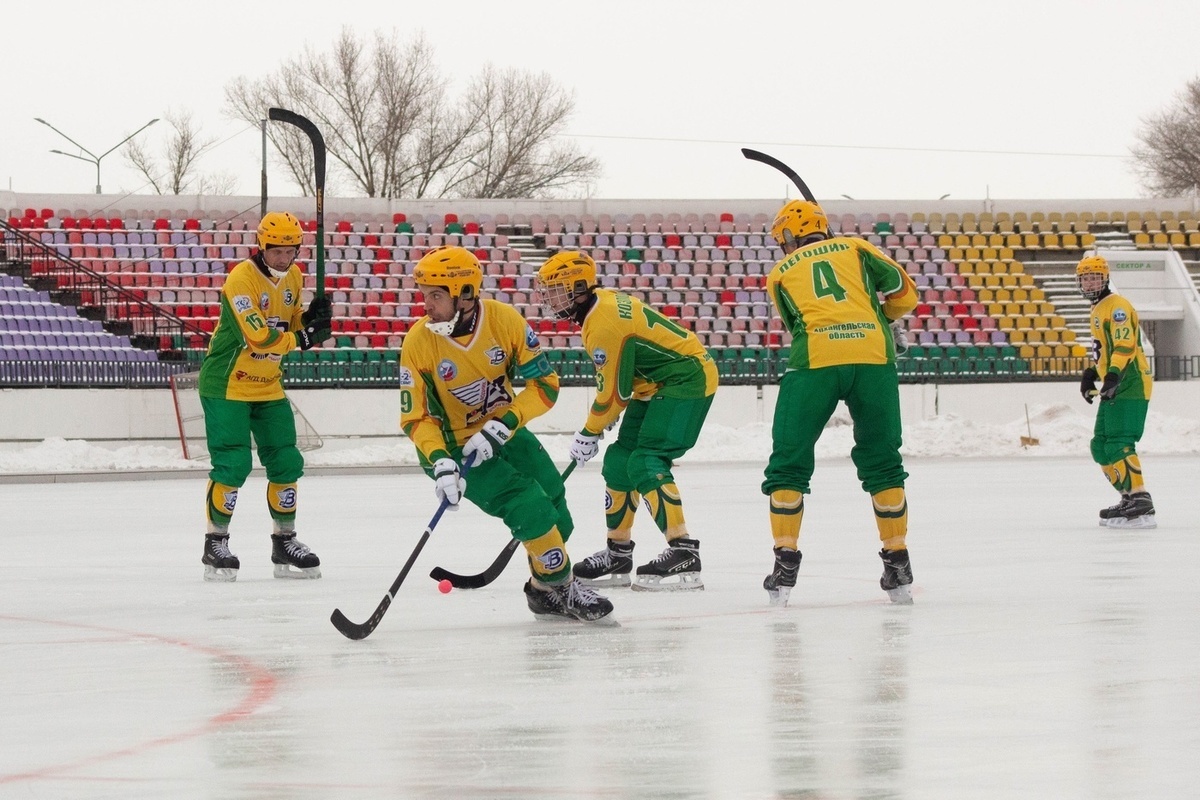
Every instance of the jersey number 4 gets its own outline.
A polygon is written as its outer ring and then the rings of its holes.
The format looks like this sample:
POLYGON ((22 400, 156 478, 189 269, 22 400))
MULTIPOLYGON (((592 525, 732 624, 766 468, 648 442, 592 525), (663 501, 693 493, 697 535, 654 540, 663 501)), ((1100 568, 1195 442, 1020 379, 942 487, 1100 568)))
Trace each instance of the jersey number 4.
POLYGON ((832 297, 836 303, 844 300, 847 294, 846 290, 839 284, 832 262, 822 260, 814 262, 812 266, 812 278, 814 293, 817 298, 832 297))

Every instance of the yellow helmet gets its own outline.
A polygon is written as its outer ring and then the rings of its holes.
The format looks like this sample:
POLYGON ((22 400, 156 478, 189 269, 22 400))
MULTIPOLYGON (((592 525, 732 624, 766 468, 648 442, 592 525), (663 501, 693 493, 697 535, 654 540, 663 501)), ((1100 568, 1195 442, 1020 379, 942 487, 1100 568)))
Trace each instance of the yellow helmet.
POLYGON ((554 255, 541 266, 537 274, 537 284, 543 302, 554 315, 561 319, 570 318, 574 310, 574 300, 577 295, 590 293, 597 284, 597 271, 595 263, 591 257, 579 251, 563 251, 554 255))
POLYGON ((812 201, 793 200, 785 205, 778 213, 772 225, 772 235, 782 248, 793 247, 809 236, 819 234, 828 235, 829 229, 827 217, 819 205, 812 201))
POLYGON ((452 297, 466 299, 478 298, 482 285, 482 270, 479 260, 470 250, 460 246, 442 245, 429 250, 416 264, 413 274, 417 284, 445 287, 452 297))
POLYGON ((300 222, 294 215, 288 212, 270 212, 263 216, 257 229, 257 237, 259 249, 265 249, 270 246, 290 246, 299 247, 303 241, 303 230, 300 222))
POLYGON ((1104 257, 1097 255, 1089 255, 1080 260, 1076 268, 1077 280, 1080 292, 1090 300, 1097 300, 1108 288, 1110 272, 1108 262, 1104 257), (1084 289, 1084 276, 1098 274, 1104 279, 1098 283, 1089 282, 1089 287, 1084 289))

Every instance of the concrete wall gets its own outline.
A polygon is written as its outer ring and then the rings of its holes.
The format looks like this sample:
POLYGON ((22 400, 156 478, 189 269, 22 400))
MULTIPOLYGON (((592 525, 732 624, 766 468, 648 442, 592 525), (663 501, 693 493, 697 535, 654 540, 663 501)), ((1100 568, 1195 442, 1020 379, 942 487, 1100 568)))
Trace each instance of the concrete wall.
MULTIPOLYGON (((98 440, 176 439, 177 423, 169 390, 118 390, 106 389, 46 390, 0 389, 0 441, 38 441, 51 437, 98 440)), ((1032 408, 1057 403, 1081 403, 1075 383, 903 385, 901 393, 903 417, 909 423, 948 414, 982 424, 1005 424, 1023 418, 1026 403, 1032 408)), ((308 390, 291 392, 291 396, 322 437, 398 436, 399 396, 398 390, 349 390, 308 390)), ((739 427, 754 422, 771 422, 778 387, 736 387, 721 388, 709 419, 724 426, 739 427)), ((1151 408, 1156 413, 1200 421, 1200 381, 1156 383, 1151 408)), ((567 432, 577 429, 585 417, 593 392, 587 388, 565 388, 556 407, 532 425, 536 432, 567 432)))

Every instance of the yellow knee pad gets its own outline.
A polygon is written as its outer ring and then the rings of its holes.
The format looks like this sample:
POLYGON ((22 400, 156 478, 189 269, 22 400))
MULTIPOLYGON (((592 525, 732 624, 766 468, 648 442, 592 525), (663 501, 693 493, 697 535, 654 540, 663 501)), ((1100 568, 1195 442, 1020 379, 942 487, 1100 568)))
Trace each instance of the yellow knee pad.
POLYGON ((569 577, 571 567, 560 531, 556 526, 541 536, 523 543, 526 549, 532 572, 535 578, 546 583, 557 583, 569 577))
POLYGON ((645 493, 643 497, 655 523, 663 533, 668 541, 687 536, 687 532, 681 500, 678 488, 674 483, 666 483, 645 493))
POLYGON ((228 529, 236 505, 238 494, 238 487, 231 486, 208 480, 206 495, 206 516, 209 532, 215 532, 228 529))
POLYGON ((899 550, 906 548, 907 519, 908 511, 904 487, 895 487, 886 489, 872 495, 872 502, 880 539, 885 550, 899 550))
POLYGON ((628 492, 606 487, 605 502, 606 525, 608 530, 608 537, 620 541, 625 541, 631 538, 631 532, 641 494, 634 490, 628 492))
POLYGON ((804 510, 804 494, 798 491, 787 489, 779 489, 772 492, 769 497, 770 521, 775 547, 782 547, 794 550, 798 549, 798 541, 804 510))

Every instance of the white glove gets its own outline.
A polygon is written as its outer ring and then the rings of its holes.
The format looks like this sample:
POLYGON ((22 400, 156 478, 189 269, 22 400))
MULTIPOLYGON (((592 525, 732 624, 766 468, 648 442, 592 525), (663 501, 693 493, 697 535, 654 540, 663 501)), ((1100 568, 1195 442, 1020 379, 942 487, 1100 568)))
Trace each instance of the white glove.
POLYGON ((508 427, 498 420, 489 420, 482 429, 469 439, 463 449, 463 456, 464 462, 471 462, 475 467, 491 458, 499 448, 505 444, 512 436, 512 432, 508 427))
POLYGON ((440 501, 445 500, 449 505, 450 509, 456 510, 466 488, 466 480, 461 475, 458 463, 450 458, 441 458, 434 463, 435 493, 440 501))
POLYGON ((903 355, 909 348, 909 343, 905 326, 903 320, 895 320, 890 325, 895 347, 895 351, 897 355, 903 355))
POLYGON ((584 465, 591 459, 597 455, 599 448, 598 444, 601 436, 588 434, 581 431, 576 434, 570 449, 570 455, 575 462, 580 466, 584 465))

